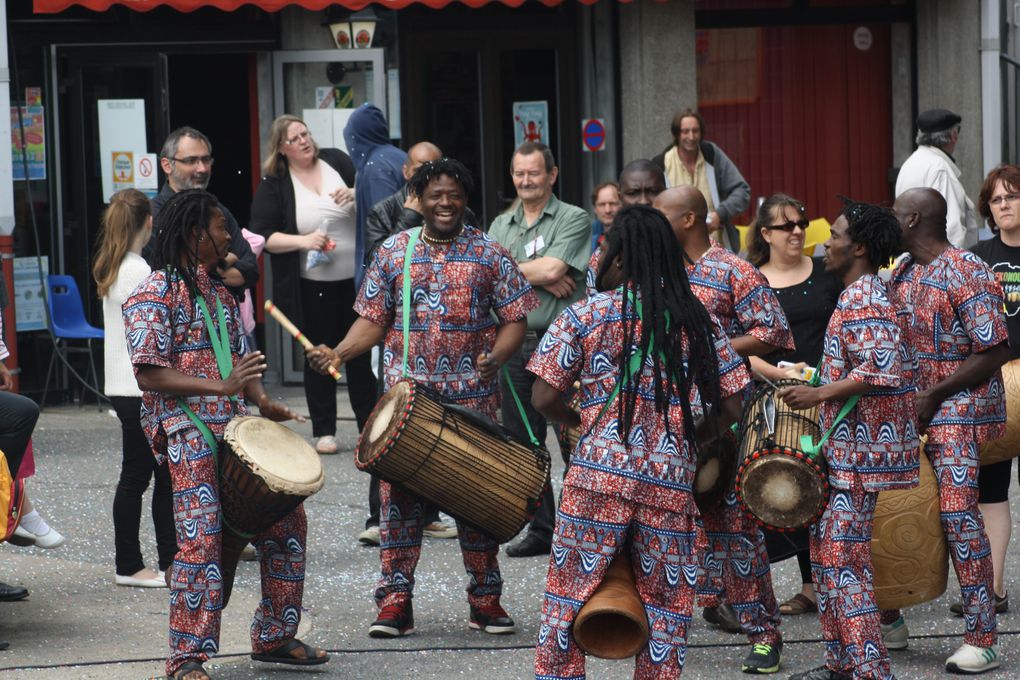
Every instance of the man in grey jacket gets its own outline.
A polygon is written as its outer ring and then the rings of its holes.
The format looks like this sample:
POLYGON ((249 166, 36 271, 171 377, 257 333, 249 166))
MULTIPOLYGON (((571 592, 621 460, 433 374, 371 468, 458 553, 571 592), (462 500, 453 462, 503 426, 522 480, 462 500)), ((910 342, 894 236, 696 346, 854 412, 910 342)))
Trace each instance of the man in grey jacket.
POLYGON ((651 161, 663 169, 669 187, 692 185, 699 189, 708 203, 709 212, 706 220, 713 237, 735 253, 740 251, 740 236, 732 222, 734 218, 749 207, 750 200, 750 188, 738 169, 728 157, 716 144, 703 140, 705 127, 703 119, 697 111, 688 108, 681 110, 675 115, 671 124, 673 143, 651 161))

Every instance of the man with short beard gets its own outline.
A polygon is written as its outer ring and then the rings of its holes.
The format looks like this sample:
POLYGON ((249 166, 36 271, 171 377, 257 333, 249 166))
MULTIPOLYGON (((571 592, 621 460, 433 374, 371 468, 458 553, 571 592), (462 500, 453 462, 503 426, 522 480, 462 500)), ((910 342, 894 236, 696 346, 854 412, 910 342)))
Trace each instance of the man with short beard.
MULTIPOLYGON (((168 200, 178 192, 187 189, 207 189, 214 160, 211 154, 211 143, 205 135, 196 129, 185 126, 172 131, 164 143, 160 155, 160 165, 166 177, 162 190, 151 200, 154 229, 149 243, 143 251, 143 255, 152 264, 157 235, 161 228, 159 213, 168 200)), ((218 204, 226 220, 225 226, 230 238, 229 248, 222 258, 216 274, 235 295, 242 294, 247 288, 254 287, 259 277, 258 263, 235 218, 225 206, 218 204)))

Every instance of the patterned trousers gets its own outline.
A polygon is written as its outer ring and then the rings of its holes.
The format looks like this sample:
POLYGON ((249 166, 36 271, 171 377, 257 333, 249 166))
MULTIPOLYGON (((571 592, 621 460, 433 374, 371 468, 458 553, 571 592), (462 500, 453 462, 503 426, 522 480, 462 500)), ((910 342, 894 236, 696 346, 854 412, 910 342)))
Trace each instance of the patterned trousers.
MULTIPOLYGON (((997 627, 992 590, 993 573, 990 546, 978 504, 978 486, 979 456, 977 444, 971 440, 947 443, 925 445, 925 452, 932 464, 939 487, 941 521, 948 543, 950 556, 960 585, 965 625, 964 642, 977 647, 989 647, 997 643, 997 627)), ((897 612, 883 614, 883 619, 894 618, 897 612)))
MULTIPOLYGON (((427 512, 433 508, 430 503, 399 486, 381 480, 380 485, 381 516, 380 521, 380 555, 382 575, 375 592, 375 599, 378 607, 407 602, 412 598, 415 579, 414 573, 421 554, 422 534, 427 512)), ((470 578, 467 588, 469 605, 480 608, 499 601, 502 590, 502 580, 497 559, 498 543, 470 526, 458 521, 457 527, 464 565, 470 578)))
POLYGON ((701 516, 709 548, 702 551, 697 589, 700 604, 706 607, 718 606, 724 592, 726 602, 734 609, 743 630, 751 643, 777 644, 781 641, 779 609, 774 594, 768 557, 763 534, 759 526, 740 508, 735 491, 731 488, 715 510, 701 516))
MULTIPOLYGON (((166 664, 167 674, 171 676, 187 661, 203 663, 217 652, 222 608, 222 582, 220 566, 222 526, 215 459, 198 430, 190 425, 168 436, 168 462, 173 492, 173 507, 179 550, 171 567, 169 640, 170 652, 166 664)), ((295 636, 300 617, 304 581, 307 523, 302 505, 254 539, 260 559, 262 598, 256 610, 251 628, 252 651, 256 653, 271 651, 295 636)))
POLYGON ((638 593, 647 614, 650 634, 648 645, 637 655, 634 679, 679 678, 685 661, 687 632, 690 623, 697 572, 696 528, 693 516, 639 504, 569 486, 564 486, 554 534, 534 667, 537 680, 577 680, 585 678, 585 654, 574 642, 571 628, 577 613, 599 585, 614 556, 629 544, 638 593))
POLYGON ((849 489, 832 488, 827 507, 818 522, 811 529, 812 576, 818 592, 818 606, 826 652, 826 665, 830 670, 850 674, 854 679, 893 680, 888 653, 880 635, 879 614, 874 595, 871 541, 877 493, 866 491, 856 482, 849 489))

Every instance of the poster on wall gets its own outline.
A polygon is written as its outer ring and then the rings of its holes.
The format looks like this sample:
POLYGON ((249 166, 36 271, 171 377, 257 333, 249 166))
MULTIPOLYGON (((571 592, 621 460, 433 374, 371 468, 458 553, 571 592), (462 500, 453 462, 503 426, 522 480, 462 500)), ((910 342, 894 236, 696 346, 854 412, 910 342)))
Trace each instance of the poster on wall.
POLYGON ((526 102, 513 102, 512 109, 514 125, 514 147, 519 146, 526 141, 539 142, 549 145, 548 101, 528 101, 526 102))
MULTIPOLYGON (((14 181, 22 181, 26 179, 26 171, 25 162, 27 157, 27 177, 33 180, 46 180, 45 152, 45 117, 43 105, 35 104, 20 107, 21 115, 19 119, 19 107, 10 107, 11 123, 12 161, 13 165, 12 172, 14 181), (21 125, 22 120, 24 124, 23 131, 21 125)), ((27 101, 37 101, 31 98, 27 101)))
POLYGON ((123 188, 134 187, 134 160, 144 155, 147 149, 146 140, 145 103, 143 99, 116 99, 112 100, 97 100, 98 112, 101 174, 102 180, 103 203, 108 203, 113 193, 123 188), (130 175, 131 183, 127 182, 126 175, 130 175), (115 160, 118 164, 115 169, 115 160))
POLYGON ((16 317, 16 332, 43 330, 47 328, 46 319, 45 303, 40 276, 41 269, 43 279, 49 272, 47 255, 40 258, 34 257, 16 257, 13 261, 13 275, 16 317))
POLYGON ((313 138, 322 147, 332 147, 347 152, 346 142, 343 137, 343 131, 355 109, 335 109, 304 109, 301 115, 313 138))

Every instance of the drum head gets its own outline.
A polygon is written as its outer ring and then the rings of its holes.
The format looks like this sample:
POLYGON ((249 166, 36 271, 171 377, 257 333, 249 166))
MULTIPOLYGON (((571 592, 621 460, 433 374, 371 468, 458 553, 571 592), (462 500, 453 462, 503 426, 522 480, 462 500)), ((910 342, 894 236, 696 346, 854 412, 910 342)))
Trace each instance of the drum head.
POLYGON ((813 463, 786 450, 775 450, 757 453, 754 457, 743 464, 738 479, 738 494, 743 507, 765 526, 779 530, 793 530, 807 525, 818 519, 828 500, 828 486, 825 474, 813 463))
POLYGON ((385 452, 398 435, 407 415, 414 396, 414 383, 408 380, 401 380, 392 386, 379 400, 366 423, 358 444, 355 460, 356 464, 361 470, 371 465, 373 461, 385 452))
POLYGON ((324 483, 324 472, 318 455, 303 437, 285 426, 263 417, 246 416, 233 419, 228 424, 224 434, 224 440, 230 447, 235 455, 240 459, 274 491, 287 494, 310 495, 318 491, 324 483))
POLYGON ((737 464, 737 442, 732 433, 728 431, 721 433, 717 452, 700 454, 695 474, 693 489, 694 500, 702 514, 706 514, 718 506, 732 483, 737 464))

